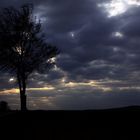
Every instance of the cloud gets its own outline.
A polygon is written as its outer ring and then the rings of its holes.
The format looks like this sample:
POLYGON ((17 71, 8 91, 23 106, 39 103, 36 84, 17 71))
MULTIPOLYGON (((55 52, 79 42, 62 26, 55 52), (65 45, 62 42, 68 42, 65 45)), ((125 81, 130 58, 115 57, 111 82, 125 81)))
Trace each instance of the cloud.
MULTIPOLYGON (((59 47, 61 53, 57 60, 57 68, 49 72, 47 71, 43 74, 37 72, 30 76, 28 88, 33 88, 46 87, 47 85, 51 85, 56 88, 56 92, 63 91, 63 95, 58 95, 54 97, 47 98, 46 100, 49 100, 49 105, 46 107, 46 103, 41 103, 41 97, 39 99, 35 99, 37 103, 33 103, 34 107, 30 104, 34 108, 35 106, 39 108, 56 108, 54 107, 63 108, 74 108, 75 105, 78 108, 88 108, 109 107, 133 104, 135 100, 137 105, 139 98, 137 87, 140 87, 140 79, 139 81, 140 73, 140 66, 139 62, 140 58, 140 41, 139 43, 140 30, 139 26, 140 20, 139 15, 140 11, 138 6, 134 5, 130 7, 127 11, 120 15, 109 17, 103 7, 99 7, 98 4, 105 2, 109 2, 109 0, 100 0, 96 1, 88 0, 60 0, 59 2, 56 0, 52 0, 44 1, 46 0, 34 1, 30 0, 23 3, 29 2, 33 3, 35 7, 35 15, 42 19, 43 26, 43 30, 46 34, 46 41, 47 41, 59 47), (66 87, 64 86, 71 82, 76 83, 90 83, 91 80, 96 80, 98 82, 98 90, 93 91, 92 87, 85 88, 85 85, 79 86, 72 88, 66 87), (102 94, 102 87, 113 89, 111 93, 108 89, 108 94, 102 94), (121 90, 117 90, 121 88, 127 89, 128 91, 121 90), (96 95, 100 95, 100 99, 95 96, 96 95), (74 91, 80 93, 75 95, 74 91), (72 106, 70 102, 74 102, 72 106), (88 89, 89 93, 86 94, 88 89)), ((9 89, 17 87, 14 83, 9 83, 10 76, 2 73, 0 87, 0 89, 9 89)), ((19 1, 2 0, 0 3, 1 7, 12 5, 19 7, 23 2, 19 1)), ((30 99, 35 98, 32 93, 30 99)))
MULTIPOLYGON (((90 88, 86 88, 85 87, 86 91, 82 90, 85 88, 81 88, 77 89, 71 89, 69 93, 69 89, 65 89, 64 91, 51 91, 47 92, 41 91, 34 91, 33 93, 29 93, 28 96, 28 102, 27 102, 29 110, 30 109, 34 109, 53 110, 76 110, 95 109, 102 109, 120 107, 125 106, 136 105, 140 105, 140 101, 139 103, 140 97, 139 90, 134 90, 136 89, 130 90, 126 90, 120 91, 122 90, 116 90, 108 92, 103 91, 96 89, 97 90, 93 90, 90 88)), ((19 95, 0 95, 0 99, 5 100, 7 101, 12 109, 19 109, 19 95)))

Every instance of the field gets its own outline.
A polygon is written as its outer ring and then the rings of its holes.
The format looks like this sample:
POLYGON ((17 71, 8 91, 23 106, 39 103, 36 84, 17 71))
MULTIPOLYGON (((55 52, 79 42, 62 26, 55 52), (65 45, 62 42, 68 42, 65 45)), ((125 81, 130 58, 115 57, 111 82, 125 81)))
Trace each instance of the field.
POLYGON ((12 111, 0 113, 0 135, 3 140, 8 139, 13 139, 36 140, 34 139, 41 140, 79 140, 83 139, 87 140, 106 139, 115 140, 127 139, 129 138, 134 140, 140 138, 140 107, 129 107, 127 108, 114 109, 106 110, 98 110, 76 111, 30 111, 24 112, 16 111, 12 111))

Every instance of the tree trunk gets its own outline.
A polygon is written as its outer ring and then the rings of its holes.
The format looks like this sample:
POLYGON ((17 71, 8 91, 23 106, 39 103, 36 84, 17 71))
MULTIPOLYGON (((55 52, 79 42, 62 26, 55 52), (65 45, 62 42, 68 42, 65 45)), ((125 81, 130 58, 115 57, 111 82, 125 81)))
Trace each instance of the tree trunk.
POLYGON ((20 97, 21 107, 21 111, 26 111, 27 110, 26 103, 26 95, 22 90, 20 93, 20 97))
POLYGON ((24 78, 23 77, 21 78, 18 73, 17 75, 18 81, 20 93, 20 103, 21 111, 26 111, 27 110, 26 101, 26 82, 24 78))

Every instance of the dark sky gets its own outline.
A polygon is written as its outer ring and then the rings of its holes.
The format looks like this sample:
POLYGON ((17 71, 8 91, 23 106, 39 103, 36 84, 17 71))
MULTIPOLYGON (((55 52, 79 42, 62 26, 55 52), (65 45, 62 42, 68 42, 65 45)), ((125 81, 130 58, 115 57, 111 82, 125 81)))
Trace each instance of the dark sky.
MULTIPOLYGON (((34 14, 41 19, 43 27, 43 31, 46 35, 46 40, 59 48, 61 52, 57 59, 57 65, 53 70, 47 73, 47 71, 43 73, 33 73, 29 80, 28 89, 28 107, 31 109, 87 109, 108 108, 132 105, 140 105, 140 26, 140 2, 135 0, 26 0, 22 1, 16 0, 0 0, 0 8, 11 6, 18 7, 27 2, 34 3, 34 14)), ((0 100, 6 100, 12 108, 17 109, 19 108, 19 94, 13 92, 17 92, 14 76, 4 73, 0 73, 0 100)))

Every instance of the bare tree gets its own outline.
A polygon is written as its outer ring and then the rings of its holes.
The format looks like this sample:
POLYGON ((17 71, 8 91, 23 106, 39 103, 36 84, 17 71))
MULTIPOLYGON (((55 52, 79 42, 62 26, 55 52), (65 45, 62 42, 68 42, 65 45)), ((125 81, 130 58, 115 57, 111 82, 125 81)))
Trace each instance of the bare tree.
POLYGON ((57 47, 51 45, 46 42, 41 30, 41 22, 34 16, 33 15, 33 6, 28 4, 29 5, 24 5, 19 9, 14 8, 12 7, 3 9, 1 13, 0 14, 0 70, 7 71, 16 75, 18 84, 19 86, 20 94, 21 106, 21 110, 26 110, 26 89, 27 81, 29 77, 30 74, 44 67, 45 67, 47 71, 49 69, 54 65, 54 60, 53 62, 52 58, 56 57, 57 54, 59 54, 57 47))

